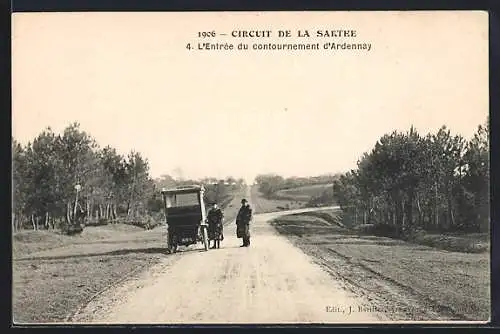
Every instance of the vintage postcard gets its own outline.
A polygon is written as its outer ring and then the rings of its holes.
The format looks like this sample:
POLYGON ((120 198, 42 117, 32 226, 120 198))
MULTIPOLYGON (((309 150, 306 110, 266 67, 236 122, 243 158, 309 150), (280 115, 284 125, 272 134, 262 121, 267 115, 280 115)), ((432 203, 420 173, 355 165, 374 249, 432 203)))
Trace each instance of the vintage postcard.
POLYGON ((14 13, 12 17, 13 323, 130 324, 327 324, 488 322, 490 318, 490 256, 488 14, 480 11, 326 12, 102 12, 14 13))

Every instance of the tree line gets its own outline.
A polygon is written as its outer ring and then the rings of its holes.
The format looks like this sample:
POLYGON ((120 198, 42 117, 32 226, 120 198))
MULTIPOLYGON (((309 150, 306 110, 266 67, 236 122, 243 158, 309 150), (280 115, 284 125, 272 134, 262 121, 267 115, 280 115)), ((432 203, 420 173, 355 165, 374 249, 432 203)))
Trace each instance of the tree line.
POLYGON ((93 137, 81 129, 77 122, 66 127, 62 133, 56 135, 49 127, 25 145, 12 138, 12 222, 14 231, 24 228, 49 229, 63 228, 77 224, 78 213, 83 213, 86 224, 122 221, 147 221, 162 210, 161 188, 165 186, 171 187, 182 184, 207 183, 206 201, 221 201, 229 196, 229 189, 242 186, 243 181, 229 178, 223 181, 211 178, 200 180, 175 180, 167 175, 155 181, 149 173, 149 161, 138 152, 132 151, 123 156, 110 146, 100 148, 93 137))
POLYGON ((418 230, 437 231, 485 232, 489 230, 489 124, 479 125, 472 139, 468 141, 459 135, 452 135, 449 129, 444 126, 435 133, 422 136, 412 127, 406 132, 395 131, 380 138, 370 152, 364 153, 357 163, 357 168, 345 173, 334 183, 333 194, 343 213, 343 217, 345 225, 372 224, 381 227, 397 236, 410 236, 418 230))
POLYGON ((211 177, 202 178, 198 180, 188 179, 175 179, 169 175, 162 175, 161 177, 155 180, 156 184, 159 189, 164 188, 169 188, 177 186, 183 186, 197 184, 203 184, 205 189, 204 197, 204 201, 207 206, 209 206, 213 203, 217 203, 220 207, 225 207, 232 198, 234 192, 243 189, 246 185, 244 179, 240 178, 237 179, 230 176, 223 179, 219 179, 211 177))

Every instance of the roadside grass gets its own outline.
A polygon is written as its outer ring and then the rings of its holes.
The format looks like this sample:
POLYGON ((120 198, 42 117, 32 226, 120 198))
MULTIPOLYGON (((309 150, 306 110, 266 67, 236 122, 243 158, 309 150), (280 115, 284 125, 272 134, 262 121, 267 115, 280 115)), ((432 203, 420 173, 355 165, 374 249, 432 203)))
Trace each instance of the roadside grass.
POLYGON ((94 294, 111 285, 135 270, 142 269, 159 262, 165 255, 165 250, 161 228, 147 231, 131 225, 115 224, 95 227, 87 227, 80 236, 66 236, 47 231, 24 231, 13 236, 13 252, 13 319, 15 323, 64 322, 66 317, 74 312, 94 294))
MULTIPOLYGON (((490 252, 490 237, 489 233, 432 233, 420 231, 414 234, 407 242, 416 244, 454 252, 477 253, 490 252)), ((355 226, 345 226, 342 221, 339 209, 326 209, 311 212, 301 213, 300 216, 311 216, 319 218, 336 225, 343 226, 359 234, 366 235, 372 235, 382 237, 391 237, 384 229, 379 229, 377 226, 368 224, 355 226)))
POLYGON ((339 277, 350 285, 356 287, 356 291, 362 290, 379 300, 385 300, 386 304, 391 302, 405 314, 392 314, 396 321, 409 317, 415 320, 437 320, 428 314, 437 314, 447 320, 488 320, 490 313, 490 269, 488 252, 478 253, 450 252, 386 237, 360 234, 352 229, 342 228, 335 224, 326 225, 327 220, 306 214, 280 217, 272 222, 279 233, 289 238, 298 247, 328 268, 331 273, 339 277))
MULTIPOLYGON (((59 259, 45 260, 15 261, 13 265, 14 272, 13 279, 13 320, 16 324, 23 323, 56 322, 63 322, 83 304, 87 302, 93 295, 116 282, 134 270, 141 269, 156 263, 161 259, 161 254, 159 249, 157 254, 151 254, 150 252, 118 255, 103 255, 92 257, 76 257, 59 259)), ((156 248, 147 248, 155 252, 156 248)))
POLYGON ((100 240, 110 239, 108 238, 118 239, 125 236, 130 237, 131 234, 144 232, 144 229, 136 226, 124 224, 109 224, 98 226, 86 226, 81 234, 71 236, 65 235, 56 230, 40 230, 36 231, 32 230, 27 230, 14 233, 12 238, 13 258, 21 257, 31 253, 42 251, 74 244, 83 244, 100 240))

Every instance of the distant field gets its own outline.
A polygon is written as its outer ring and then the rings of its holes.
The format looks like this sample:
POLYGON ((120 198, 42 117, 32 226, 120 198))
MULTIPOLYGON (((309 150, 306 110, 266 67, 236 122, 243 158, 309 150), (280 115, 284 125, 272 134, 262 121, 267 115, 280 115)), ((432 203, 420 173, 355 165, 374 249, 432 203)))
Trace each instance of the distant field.
POLYGON ((319 196, 326 190, 331 188, 333 186, 330 184, 321 184, 317 185, 311 185, 294 188, 280 190, 276 192, 276 198, 287 199, 291 200, 304 201, 309 201, 312 197, 319 196))
POLYGON ((284 210, 295 209, 304 207, 305 202, 298 200, 283 199, 273 198, 272 199, 266 198, 259 192, 257 186, 253 186, 251 189, 252 204, 254 207, 256 213, 262 213, 279 211, 284 210))
MULTIPOLYGON (((356 291, 362 291, 372 297, 374 301, 383 307, 393 307, 399 311, 392 314, 395 320, 411 317, 416 320, 425 320, 441 318, 460 320, 487 320, 489 316, 490 295, 489 288, 489 252, 478 253, 452 252, 385 237, 362 235, 351 229, 343 228, 337 224, 333 212, 315 214, 299 214, 281 217, 272 222, 278 232, 284 235, 305 252, 356 291)), ((476 237, 471 236, 472 243, 476 237)))

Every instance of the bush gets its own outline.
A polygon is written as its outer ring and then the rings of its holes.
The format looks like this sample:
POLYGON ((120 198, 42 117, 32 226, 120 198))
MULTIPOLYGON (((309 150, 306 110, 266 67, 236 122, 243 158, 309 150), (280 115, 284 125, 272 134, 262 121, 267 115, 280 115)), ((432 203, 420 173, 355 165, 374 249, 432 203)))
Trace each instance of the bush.
POLYGON ((121 217, 114 221, 114 223, 120 223, 140 227, 149 230, 157 227, 163 224, 163 213, 155 213, 152 215, 144 215, 139 218, 129 217, 130 218, 125 217, 121 217))
POLYGON ((83 231, 83 226, 79 224, 75 225, 71 225, 65 224, 61 230, 62 234, 69 235, 77 235, 82 233, 83 231))
POLYGON ((354 227, 354 230, 362 234, 375 235, 375 236, 386 237, 396 238, 399 235, 397 229, 393 226, 386 224, 361 224, 359 225, 354 227))
POLYGON ((456 236, 445 234, 427 234, 423 232, 415 234, 409 241, 415 243, 449 251, 473 253, 478 253, 487 252, 489 249, 489 243, 486 241, 471 237, 470 235, 456 236))
POLYGON ((101 226, 108 225, 110 221, 104 218, 100 218, 98 219, 90 219, 86 220, 85 225, 86 226, 101 226))

